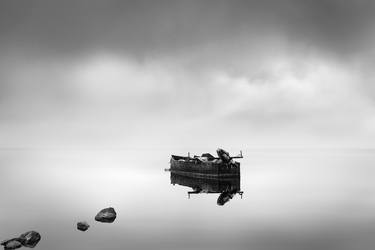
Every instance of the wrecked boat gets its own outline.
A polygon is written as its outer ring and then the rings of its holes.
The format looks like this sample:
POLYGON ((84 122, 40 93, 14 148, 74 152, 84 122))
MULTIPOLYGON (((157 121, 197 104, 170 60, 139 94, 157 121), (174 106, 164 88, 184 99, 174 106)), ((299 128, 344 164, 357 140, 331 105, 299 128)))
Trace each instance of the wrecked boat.
POLYGON ((182 156, 172 155, 170 161, 170 167, 169 171, 177 174, 191 177, 202 178, 231 178, 235 177, 240 176, 240 163, 233 160, 236 159, 243 158, 241 150, 238 156, 231 157, 228 152, 220 148, 216 150, 218 157, 215 157, 209 153, 205 153, 200 156, 196 156, 190 157, 190 153, 188 153, 188 156, 182 156))

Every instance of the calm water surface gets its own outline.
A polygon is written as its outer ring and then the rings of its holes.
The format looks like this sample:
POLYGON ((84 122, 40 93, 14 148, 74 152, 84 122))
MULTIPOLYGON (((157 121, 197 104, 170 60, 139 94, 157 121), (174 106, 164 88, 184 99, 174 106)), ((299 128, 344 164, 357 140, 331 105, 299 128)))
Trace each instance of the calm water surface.
MULTIPOLYGON (((244 157, 241 161, 241 189, 244 193, 242 200, 238 194, 224 206, 217 206, 218 194, 194 194, 189 200, 187 194, 192 188, 171 184, 170 173, 163 170, 169 167, 170 153, 186 155, 187 151, 177 150, 1 150, 0 155, 0 195, 1 199, 0 216, 0 240, 7 239, 29 230, 38 230, 43 238, 36 248, 41 250, 92 249, 276 249, 351 249, 356 250, 375 249, 375 150, 243 150, 244 157), (119 214, 113 224, 101 224, 93 220, 99 210, 112 205, 119 214), (91 226, 87 232, 76 231, 76 221, 86 220, 91 226)), ((202 150, 190 151, 198 155, 202 150)))

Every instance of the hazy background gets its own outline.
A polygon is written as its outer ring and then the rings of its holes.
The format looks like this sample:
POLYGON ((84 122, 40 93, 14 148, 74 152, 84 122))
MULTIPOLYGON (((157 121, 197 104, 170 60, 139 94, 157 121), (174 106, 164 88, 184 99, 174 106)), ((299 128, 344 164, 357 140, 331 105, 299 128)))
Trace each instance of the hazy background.
POLYGON ((193 249, 316 250, 320 249, 349 250, 372 250, 374 246, 375 220, 374 154, 375 138, 375 73, 375 1, 302 0, 254 1, 221 0, 85 1, 0 0, 0 160, 0 240, 13 237, 32 229, 40 232, 43 238, 36 249, 193 249), (241 161, 243 200, 236 197, 223 207, 217 207, 215 195, 199 195, 187 200, 187 188, 170 185, 169 173, 162 172, 168 165, 170 154, 213 152, 218 147, 222 147, 234 154, 242 149, 245 158, 241 161), (105 206, 115 206, 119 216, 114 224, 104 225, 92 222, 95 214, 105 206), (86 219, 92 226, 86 234, 76 231, 75 222, 86 219))
POLYGON ((217 145, 240 147, 373 147, 375 131, 373 74, 374 56, 375 3, 371 1, 235 1, 0 1, 0 147, 114 147, 207 146, 217 145))

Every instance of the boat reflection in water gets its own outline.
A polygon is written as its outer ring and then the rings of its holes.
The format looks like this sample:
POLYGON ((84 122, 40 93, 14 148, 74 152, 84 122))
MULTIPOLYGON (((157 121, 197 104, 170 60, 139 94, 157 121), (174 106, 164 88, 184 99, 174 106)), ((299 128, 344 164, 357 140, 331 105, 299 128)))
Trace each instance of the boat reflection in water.
POLYGON ((233 178, 199 178, 187 176, 182 175, 171 172, 171 184, 175 185, 176 184, 189 187, 194 190, 188 192, 188 198, 192 194, 198 194, 202 193, 213 194, 220 194, 217 200, 217 204, 221 206, 225 204, 233 198, 235 194, 239 194, 242 199, 242 193, 240 186, 240 176, 233 178))

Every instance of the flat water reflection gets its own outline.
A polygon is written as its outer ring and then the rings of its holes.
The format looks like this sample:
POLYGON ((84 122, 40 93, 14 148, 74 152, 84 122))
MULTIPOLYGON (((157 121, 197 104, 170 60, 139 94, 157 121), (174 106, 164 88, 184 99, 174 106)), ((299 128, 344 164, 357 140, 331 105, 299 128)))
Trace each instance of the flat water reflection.
POLYGON ((217 198, 223 190, 237 189, 237 183, 210 183, 171 177, 171 181, 183 186, 171 186, 169 173, 163 171, 168 165, 171 150, 146 151, 136 150, 72 151, 0 151, 0 174, 2 178, 0 185, 0 241, 29 230, 37 230, 43 237, 35 250, 96 249, 236 249, 282 250, 305 249, 372 250, 374 245, 375 223, 375 185, 373 180, 375 175, 375 155, 373 151, 270 151, 264 150, 244 151, 245 158, 241 162, 240 190, 245 192, 242 200, 237 195, 223 206, 217 206, 217 198), (113 205, 118 215, 116 221, 109 225, 94 223, 94 217, 99 210, 113 205), (76 231, 76 221, 87 220, 92 225, 86 233, 76 231), (216 194, 198 194, 188 200, 186 191, 198 191, 197 186, 202 190, 220 191, 216 194))

